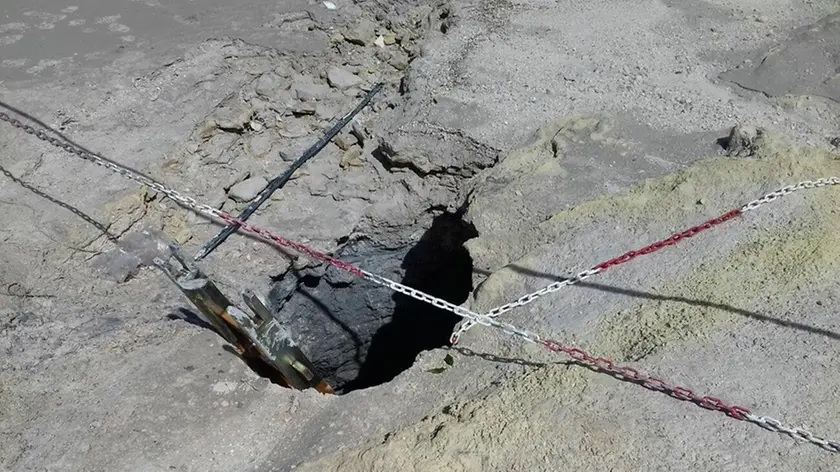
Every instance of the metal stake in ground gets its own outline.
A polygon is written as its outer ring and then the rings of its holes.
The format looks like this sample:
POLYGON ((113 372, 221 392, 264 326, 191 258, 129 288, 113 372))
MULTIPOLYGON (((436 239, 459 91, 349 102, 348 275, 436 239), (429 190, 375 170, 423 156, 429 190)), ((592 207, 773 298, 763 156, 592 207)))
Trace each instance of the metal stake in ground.
MULTIPOLYGON (((300 157, 282 174, 271 181, 261 192, 255 201, 250 204, 237 218, 241 221, 245 221, 277 190, 283 187, 290 179, 295 171, 300 168, 303 164, 316 155, 362 110, 383 87, 383 83, 378 83, 372 88, 358 105, 350 112, 341 118, 326 134, 300 157)), ((198 261, 206 257, 220 245, 232 234, 236 231, 236 224, 229 224, 212 239, 195 255, 194 260, 198 261)))

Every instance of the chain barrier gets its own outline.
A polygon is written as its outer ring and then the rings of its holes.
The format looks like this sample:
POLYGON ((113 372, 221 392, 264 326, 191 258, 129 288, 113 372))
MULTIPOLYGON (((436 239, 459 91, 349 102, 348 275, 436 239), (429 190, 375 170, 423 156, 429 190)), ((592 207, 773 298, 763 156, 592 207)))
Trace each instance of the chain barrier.
POLYGON ((755 415, 745 408, 728 404, 718 398, 698 395, 688 388, 673 385, 628 366, 618 366, 610 359, 594 357, 577 347, 568 347, 555 340, 544 340, 537 334, 494 319, 501 314, 514 308, 528 304, 542 296, 644 255, 650 254, 758 207, 800 189, 821 187, 828 185, 840 185, 840 178, 834 177, 802 182, 768 194, 724 215, 666 239, 600 264, 569 279, 551 284, 545 288, 482 315, 394 281, 363 270, 354 265, 302 244, 276 235, 265 229, 253 226, 227 213, 197 201, 146 176, 54 137, 42 130, 38 130, 0 111, 0 119, 23 131, 67 152, 106 168, 124 177, 142 184, 168 197, 179 204, 211 218, 221 220, 243 232, 251 234, 335 267, 400 293, 449 311, 465 319, 465 326, 478 324, 493 327, 527 342, 538 344, 552 352, 566 354, 577 364, 622 380, 640 385, 650 390, 661 392, 679 400, 688 401, 707 409, 723 412, 734 419, 751 422, 771 431, 809 442, 833 453, 840 453, 840 443, 817 437, 805 429, 789 427, 774 419, 755 415))
POLYGON ((568 355, 574 363, 598 372, 607 374, 617 379, 639 385, 650 390, 662 393, 682 401, 690 402, 707 409, 721 412, 734 419, 753 423, 773 432, 787 435, 793 438, 811 443, 833 453, 840 453, 840 443, 815 436, 806 429, 789 427, 772 418, 754 415, 749 409, 736 405, 728 404, 719 398, 708 396, 700 396, 690 389, 685 387, 673 385, 659 378, 649 375, 631 367, 617 365, 610 359, 594 357, 581 349, 576 347, 568 347, 554 340, 546 340, 539 343, 551 351, 568 355))
MULTIPOLYGON (((516 308, 524 306, 545 295, 558 291, 567 286, 573 285, 613 267, 629 262, 641 256, 648 255, 692 237, 701 232, 722 224, 770 202, 799 190, 817 188, 832 185, 840 185, 840 177, 830 177, 806 181, 784 187, 776 191, 769 193, 738 208, 680 233, 676 233, 670 237, 634 251, 630 251, 616 258, 606 261, 576 275, 558 282, 553 283, 539 290, 521 297, 514 301, 487 311, 486 316, 493 318, 516 308)), ((466 320, 456 330, 449 341, 455 345, 462 334, 477 324, 471 320, 466 320)))
POLYGON ((840 453, 840 443, 815 436, 804 428, 795 428, 786 426, 777 420, 772 418, 759 416, 751 414, 747 414, 744 419, 758 425, 772 432, 788 435, 793 438, 811 443, 828 451, 834 453, 840 453))

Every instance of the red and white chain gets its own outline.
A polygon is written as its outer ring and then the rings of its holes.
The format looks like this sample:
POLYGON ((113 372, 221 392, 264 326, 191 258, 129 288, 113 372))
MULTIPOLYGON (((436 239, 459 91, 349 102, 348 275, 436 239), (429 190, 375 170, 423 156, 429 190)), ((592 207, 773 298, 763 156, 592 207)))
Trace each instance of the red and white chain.
POLYGON ((840 453, 840 443, 818 437, 804 429, 789 427, 772 418, 754 415, 746 408, 727 404, 718 398, 706 396, 701 397, 688 388, 676 386, 627 366, 618 366, 609 359, 595 357, 576 347, 568 347, 554 340, 544 340, 537 334, 494 319, 500 314, 531 302, 539 297, 580 281, 614 266, 627 262, 641 255, 649 254, 732 218, 742 213, 800 189, 840 184, 840 178, 835 177, 804 182, 769 194, 721 217, 636 251, 631 251, 619 257, 598 265, 565 281, 552 284, 545 288, 491 311, 495 316, 482 315, 386 278, 360 269, 353 265, 301 244, 273 234, 268 230, 253 226, 230 215, 182 194, 139 173, 51 136, 42 130, 38 130, 0 111, 0 119, 34 136, 81 158, 93 162, 125 177, 140 183, 199 213, 236 225, 240 231, 252 234, 321 261, 390 289, 449 311, 465 319, 467 323, 490 326, 529 342, 538 344, 553 352, 566 354, 576 363, 589 368, 670 396, 683 401, 689 401, 705 408, 722 412, 735 419, 752 422, 774 432, 786 434, 794 438, 809 442, 833 453, 840 453))
POLYGON ((547 340, 539 342, 552 352, 563 353, 572 358, 573 362, 599 372, 605 373, 618 379, 637 384, 650 390, 660 392, 682 401, 687 401, 707 409, 722 412, 735 419, 754 423, 770 431, 782 434, 786 434, 793 438, 811 443, 833 453, 840 453, 840 442, 828 440, 814 435, 805 429, 786 426, 772 418, 755 415, 748 409, 740 406, 728 404, 722 400, 715 397, 698 395, 689 388, 673 385, 661 379, 642 372, 628 366, 618 366, 611 360, 604 358, 597 358, 576 347, 568 347, 556 341, 547 340))
MULTIPOLYGON (((613 267, 630 261, 640 256, 650 254, 663 248, 674 244, 757 208, 762 205, 776 200, 799 190, 817 188, 832 185, 840 185, 840 177, 831 177, 808 181, 804 181, 794 185, 787 186, 748 203, 737 209, 670 237, 634 251, 630 251, 619 257, 599 264, 590 269, 558 282, 553 283, 539 290, 521 297, 514 301, 495 308, 486 313, 488 317, 495 318, 502 314, 514 309, 531 303, 542 296, 558 291, 567 286, 573 285, 613 267)), ((466 319, 451 336, 451 343, 456 344, 461 335, 477 323, 466 319)))

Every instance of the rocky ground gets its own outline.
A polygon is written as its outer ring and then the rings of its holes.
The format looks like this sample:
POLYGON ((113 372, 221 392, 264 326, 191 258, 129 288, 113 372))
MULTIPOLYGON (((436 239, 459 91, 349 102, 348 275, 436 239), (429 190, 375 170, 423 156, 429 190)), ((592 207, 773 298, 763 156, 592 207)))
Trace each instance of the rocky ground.
MULTIPOLYGON (((33 116, 79 144, 223 210, 237 213, 379 81, 385 89, 364 112, 252 217, 254 223, 440 297, 482 312, 596 264, 728 211, 783 185, 840 174, 839 12, 835 1, 648 1, 332 2, 213 2, 209 4, 85 0, 73 6, 10 2, 0 23, 0 100, 33 116), (748 132, 742 150, 727 136, 737 123, 748 132)), ((453 350, 443 347, 458 319, 248 237, 235 235, 205 261, 205 268, 232 299, 248 287, 264 294, 318 368, 344 395, 291 391, 255 374, 192 314, 190 304, 160 272, 147 266, 161 241, 180 243, 191 255, 220 228, 157 194, 0 123, 0 206, 7 221, 0 229, 0 463, 7 470, 661 470, 837 469, 834 456, 819 448, 586 369, 489 328, 474 327, 453 350)), ((830 368, 837 360, 840 246, 835 187, 799 192, 695 238, 509 312, 502 319, 785 421, 837 439, 840 381, 830 368)))

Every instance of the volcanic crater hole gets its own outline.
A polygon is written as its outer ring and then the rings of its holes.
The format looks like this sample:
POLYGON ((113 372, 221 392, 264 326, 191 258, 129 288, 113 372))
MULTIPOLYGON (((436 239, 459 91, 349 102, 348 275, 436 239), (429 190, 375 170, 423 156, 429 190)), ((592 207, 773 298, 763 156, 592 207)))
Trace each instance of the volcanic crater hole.
MULTIPOLYGON (((339 394, 343 394, 389 382, 412 365, 420 352, 446 346, 460 317, 447 311, 359 278, 350 278, 332 267, 320 274, 287 274, 275 281, 268 298, 280 322, 287 326, 301 348, 321 374, 339 394)), ((436 217, 416 244, 396 249, 384 249, 365 243, 350 245, 339 254, 340 258, 454 304, 464 303, 472 291, 473 261, 463 243, 479 235, 474 226, 464 221, 459 213, 443 213, 436 217)))

